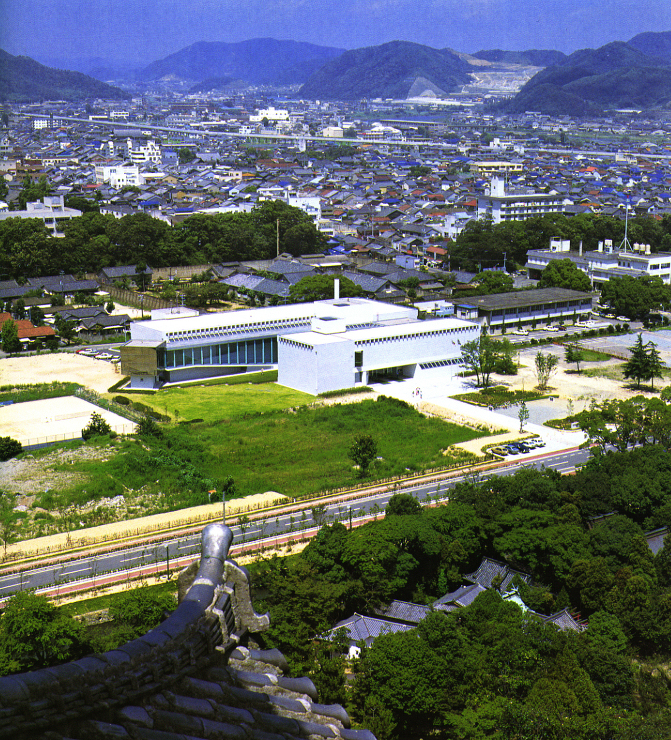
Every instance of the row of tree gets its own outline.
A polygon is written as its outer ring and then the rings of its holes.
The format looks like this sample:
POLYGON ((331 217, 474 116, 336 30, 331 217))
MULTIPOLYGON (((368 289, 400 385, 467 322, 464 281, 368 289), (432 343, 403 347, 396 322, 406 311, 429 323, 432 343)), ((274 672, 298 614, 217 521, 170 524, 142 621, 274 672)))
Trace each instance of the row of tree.
MULTIPOLYGON (((510 221, 494 224, 490 221, 474 221, 469 223, 453 243, 448 246, 448 259, 451 268, 475 271, 485 268, 515 264, 520 267, 525 266, 527 250, 548 249, 552 237, 568 238, 575 250, 582 241, 584 250, 596 250, 599 242, 610 238, 615 245, 623 240, 625 225, 624 220, 600 215, 584 214, 568 217, 562 214, 547 214, 521 221, 510 221)), ((671 217, 667 215, 658 220, 645 215, 628 219, 628 238, 633 242, 650 244, 653 252, 662 251, 671 251, 671 217)))
POLYGON ((111 215, 90 212, 62 224, 63 238, 53 238, 40 219, 10 218, 0 222, 0 277, 19 279, 50 274, 96 272, 107 266, 143 263, 156 267, 273 258, 278 251, 297 255, 322 252, 327 240, 306 213, 281 201, 265 201, 248 213, 233 213, 210 215, 194 214, 175 227, 144 213, 137 213, 118 219, 111 215))

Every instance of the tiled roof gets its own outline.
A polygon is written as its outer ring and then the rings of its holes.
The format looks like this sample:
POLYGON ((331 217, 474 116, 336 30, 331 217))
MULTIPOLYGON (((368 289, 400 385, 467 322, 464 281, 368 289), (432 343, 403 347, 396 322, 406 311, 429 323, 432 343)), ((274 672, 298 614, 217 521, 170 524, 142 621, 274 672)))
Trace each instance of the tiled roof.
POLYGON ((462 607, 470 605, 478 595, 488 588, 477 583, 473 585, 463 586, 459 587, 456 591, 446 594, 434 602, 433 606, 437 608, 444 605, 454 605, 462 607))
POLYGON ((570 630, 579 632, 586 629, 586 625, 576 620, 566 608, 564 610, 548 616, 539 615, 545 623, 551 623, 558 627, 562 631, 570 630))
POLYGON ((428 606, 416 604, 409 602, 394 600, 388 606, 377 609, 375 613, 380 616, 388 619, 407 623, 408 624, 417 624, 425 618, 432 609, 428 606))
POLYGON ((339 705, 319 705, 314 685, 309 679, 284 677, 287 663, 279 650, 257 650, 250 635, 268 628, 268 617, 255 614, 251 605, 247 572, 225 558, 233 536, 229 528, 219 524, 207 526, 203 534, 203 554, 198 572, 192 567, 180 576, 182 587, 191 584, 179 606, 163 624, 142 637, 112 651, 53 668, 0 678, 0 737, 15 740, 205 740, 224 738, 244 740, 376 740, 368 730, 351 730, 347 712, 339 705))
POLYGON ((664 527, 645 534, 646 541, 654 556, 662 549, 664 543, 664 539, 668 533, 668 527, 664 527))
POLYGON ((465 579, 485 587, 490 588, 494 579, 500 577, 501 582, 497 589, 503 593, 506 590, 516 575, 526 583, 531 583, 531 576, 511 568, 505 564, 488 558, 484 558, 477 570, 473 573, 464 575, 465 579))
POLYGON ((414 627, 408 624, 400 624, 396 622, 365 616, 355 613, 355 614, 339 623, 325 634, 335 633, 337 630, 344 629, 347 633, 350 640, 356 642, 360 640, 366 641, 377 637, 384 634, 408 631, 414 627))

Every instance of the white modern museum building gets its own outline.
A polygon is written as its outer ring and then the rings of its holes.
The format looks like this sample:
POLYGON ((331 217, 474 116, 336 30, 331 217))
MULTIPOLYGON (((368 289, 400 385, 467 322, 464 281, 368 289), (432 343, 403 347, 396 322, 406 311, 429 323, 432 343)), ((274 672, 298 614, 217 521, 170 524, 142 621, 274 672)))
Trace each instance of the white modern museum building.
POLYGON ((388 377, 418 377, 436 367, 459 369, 462 344, 480 336, 480 324, 453 318, 418 319, 418 309, 357 298, 335 298, 316 302, 199 315, 194 311, 180 309, 152 311, 152 320, 135 322, 131 326, 131 339, 121 350, 122 373, 131 377, 131 388, 156 388, 167 384, 277 368, 279 384, 313 394, 350 388, 388 377))

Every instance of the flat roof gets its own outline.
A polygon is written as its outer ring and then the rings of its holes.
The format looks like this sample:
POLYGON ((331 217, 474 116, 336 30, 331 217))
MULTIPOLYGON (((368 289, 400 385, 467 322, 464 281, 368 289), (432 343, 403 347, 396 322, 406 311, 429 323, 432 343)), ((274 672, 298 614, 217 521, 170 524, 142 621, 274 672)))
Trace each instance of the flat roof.
POLYGON ((534 305, 540 303, 549 303, 572 300, 584 300, 593 298, 593 294, 561 288, 544 288, 534 290, 478 296, 469 296, 467 304, 456 301, 455 305, 473 306, 480 309, 491 310, 502 308, 522 307, 534 305))
POLYGON ((232 327, 243 324, 252 324, 267 321, 271 322, 283 320, 302 319, 308 320, 321 315, 326 315, 341 319, 351 324, 375 322, 395 319, 404 316, 415 319, 417 315, 416 309, 360 298, 342 298, 308 303, 301 303, 214 313, 202 314, 198 316, 133 322, 133 327, 139 327, 161 334, 189 331, 206 331, 212 329, 232 327))

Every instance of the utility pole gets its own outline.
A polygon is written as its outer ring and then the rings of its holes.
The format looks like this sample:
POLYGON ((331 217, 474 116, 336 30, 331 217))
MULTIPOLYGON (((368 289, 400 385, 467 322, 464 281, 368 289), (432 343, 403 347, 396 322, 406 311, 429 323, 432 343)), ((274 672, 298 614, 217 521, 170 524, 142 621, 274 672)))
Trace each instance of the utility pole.
POLYGON ((279 220, 278 218, 276 223, 277 243, 277 256, 279 259, 280 251, 280 243, 279 224, 279 220))
POLYGON ((507 252, 504 252, 503 269, 505 273, 506 270, 506 266, 507 252))

